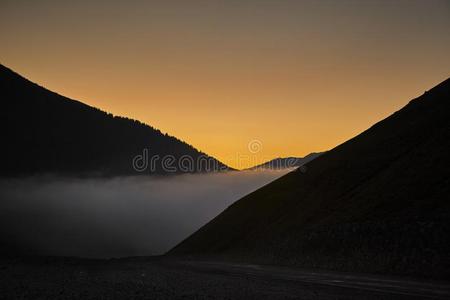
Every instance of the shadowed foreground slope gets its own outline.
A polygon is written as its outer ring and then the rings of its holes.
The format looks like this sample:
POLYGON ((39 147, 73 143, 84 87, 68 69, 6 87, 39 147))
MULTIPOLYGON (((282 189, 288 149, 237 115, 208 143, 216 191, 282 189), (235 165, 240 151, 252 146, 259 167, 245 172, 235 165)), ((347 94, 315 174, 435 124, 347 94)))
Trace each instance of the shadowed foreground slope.
POLYGON ((440 278, 448 277, 450 273, 449 255, 450 251, 449 209, 450 163, 450 81, 449 79, 412 101, 402 109, 359 135, 308 163, 306 173, 295 171, 252 193, 233 204, 221 214, 172 250, 168 254, 207 257, 340 270, 366 272, 391 273, 440 278))
MULTIPOLYGON (((2 101, 0 113, 0 123, 3 153, 0 159, 1 167, 0 176, 31 175, 41 173, 57 173, 67 175, 117 175, 162 174, 168 173, 162 161, 163 157, 170 155, 173 159, 168 166, 176 172, 201 172, 228 169, 225 165, 199 151, 190 145, 138 121, 113 115, 79 102, 57 94, 27 80, 0 64, 0 94, 2 101), (150 163, 145 172, 139 173, 132 168, 132 160, 138 155, 143 155, 144 149, 149 152, 147 162, 154 156, 159 158, 152 167, 150 163), (182 156, 189 156, 195 163, 194 167, 184 164, 185 168, 179 168, 182 156)), ((140 161, 140 166, 145 167, 144 162, 140 161)))

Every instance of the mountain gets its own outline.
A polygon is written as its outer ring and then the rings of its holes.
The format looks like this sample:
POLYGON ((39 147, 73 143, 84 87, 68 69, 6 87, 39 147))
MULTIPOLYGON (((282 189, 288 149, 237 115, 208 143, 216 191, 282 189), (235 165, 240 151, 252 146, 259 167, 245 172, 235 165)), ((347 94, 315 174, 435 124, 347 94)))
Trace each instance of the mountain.
POLYGON ((160 174, 225 170, 230 169, 222 163, 174 137, 162 133, 158 130, 138 121, 113 115, 50 91, 22 77, 4 66, 0 64, 0 93, 2 100, 0 114, 0 122, 2 141, 1 167, 0 176, 18 176, 45 173, 53 173, 71 175, 104 175, 108 176, 117 175, 160 174), (133 168, 133 159, 137 168, 133 168))
POLYGON ((251 262, 293 265, 310 268, 319 268, 348 271, 411 275, 423 277, 450 278, 450 80, 448 79, 359 135, 325 153, 307 164, 307 172, 293 171, 234 203, 218 216, 169 252, 168 255, 185 255, 251 262))
POLYGON ((304 157, 294 157, 276 158, 266 162, 247 169, 248 170, 268 169, 277 170, 282 169, 293 168, 302 166, 323 154, 323 152, 319 152, 321 153, 311 153, 307 155, 304 157))

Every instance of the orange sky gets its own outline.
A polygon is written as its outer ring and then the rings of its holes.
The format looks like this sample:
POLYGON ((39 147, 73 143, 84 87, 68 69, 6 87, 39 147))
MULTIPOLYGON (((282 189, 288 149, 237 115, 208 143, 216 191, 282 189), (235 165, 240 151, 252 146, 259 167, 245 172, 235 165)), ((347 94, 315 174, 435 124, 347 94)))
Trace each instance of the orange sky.
POLYGON ((311 152, 329 149, 350 138, 404 105, 410 100, 450 76, 450 5, 448 1, 262 1, 78 1, 41 1, 1 0, 0 5, 0 62, 35 82, 59 93, 116 114, 138 119, 179 138, 234 167, 243 168, 260 161, 280 156, 302 156, 311 152), (259 140, 262 146, 259 152, 251 154, 247 146, 251 140, 259 140))

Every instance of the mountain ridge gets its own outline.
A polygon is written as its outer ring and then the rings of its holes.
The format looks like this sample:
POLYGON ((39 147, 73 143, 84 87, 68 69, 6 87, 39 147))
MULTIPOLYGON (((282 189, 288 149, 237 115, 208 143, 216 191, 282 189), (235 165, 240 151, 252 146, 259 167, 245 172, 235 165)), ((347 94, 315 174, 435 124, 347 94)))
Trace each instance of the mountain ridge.
POLYGON ((74 99, 69 98, 47 89, 27 79, 3 65, 0 64, 0 91, 3 101, 0 115, 5 154, 2 159, 2 169, 0 175, 4 177, 15 176, 25 176, 46 173, 54 173, 62 175, 102 176, 154 174, 160 175, 175 173, 193 173, 210 171, 231 170, 231 168, 175 137, 165 134, 151 126, 136 120, 114 115, 74 99), (189 156, 194 160, 207 160, 198 168, 186 168, 186 172, 182 172, 179 167, 175 172, 165 170, 161 162, 152 170, 138 171, 133 166, 133 158, 144 155, 143 151, 148 151, 148 158, 174 156, 175 164, 180 163, 180 158, 185 155, 189 156))
POLYGON ((211 257, 215 259, 238 260, 248 262, 297 265, 297 266, 361 272, 384 273, 441 278, 449 275, 449 259, 450 205, 448 200, 450 173, 446 166, 450 165, 448 154, 450 147, 450 80, 449 78, 421 96, 409 102, 406 106, 354 137, 306 164, 307 172, 293 171, 237 201, 218 216, 169 252, 168 255, 211 257))
POLYGON ((269 169, 275 169, 275 170, 279 169, 294 168, 302 166, 326 152, 313 152, 303 157, 278 157, 270 160, 249 168, 245 169, 246 170, 269 169))

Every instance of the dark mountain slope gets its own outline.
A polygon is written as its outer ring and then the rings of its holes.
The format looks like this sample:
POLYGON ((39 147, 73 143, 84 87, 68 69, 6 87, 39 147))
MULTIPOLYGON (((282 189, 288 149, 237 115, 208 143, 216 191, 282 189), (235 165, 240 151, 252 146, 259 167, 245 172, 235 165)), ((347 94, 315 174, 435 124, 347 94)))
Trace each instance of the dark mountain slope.
POLYGON ((319 152, 321 153, 311 153, 307 155, 304 157, 287 157, 281 158, 281 157, 273 159, 264 163, 260 164, 250 168, 247 169, 249 170, 266 169, 273 169, 275 170, 280 169, 293 168, 302 166, 323 154, 323 152, 319 152))
POLYGON ((111 175, 162 174, 169 173, 163 168, 162 158, 167 155, 173 156, 174 160, 170 166, 182 171, 199 172, 228 168, 224 165, 187 144, 138 121, 112 115, 74 100, 59 95, 29 81, 0 64, 0 90, 1 100, 0 121, 2 137, 1 176, 29 175, 39 173, 56 173, 82 175, 111 175), (139 173, 132 168, 132 160, 137 155, 143 155, 144 149, 148 149, 148 161, 155 154, 161 158, 155 162, 153 170, 150 162, 147 169, 139 173), (190 165, 182 170, 178 166, 179 158, 184 155, 191 156, 196 164, 200 159, 200 167, 191 168, 190 165), (199 157, 204 157, 203 162, 199 157))
POLYGON ((359 135, 308 163, 306 173, 294 171, 238 201, 201 229, 168 253, 179 256, 185 254, 272 263, 291 264, 308 267, 427 276, 443 278, 450 276, 450 169, 450 80, 448 79, 389 117, 359 135))

